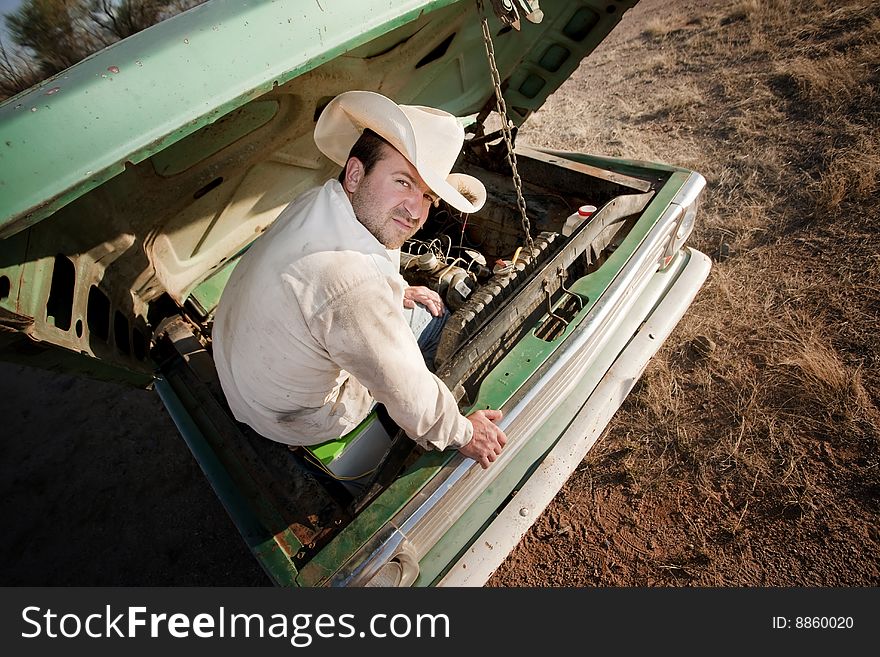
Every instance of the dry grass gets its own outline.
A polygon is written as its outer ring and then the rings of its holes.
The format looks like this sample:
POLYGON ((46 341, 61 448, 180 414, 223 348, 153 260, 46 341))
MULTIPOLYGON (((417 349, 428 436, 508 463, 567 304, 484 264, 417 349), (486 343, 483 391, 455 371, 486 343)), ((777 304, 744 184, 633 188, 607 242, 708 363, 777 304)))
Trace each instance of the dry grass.
POLYGON ((585 525, 571 540, 546 540, 545 517, 492 580, 493 584, 626 585, 877 585, 880 581, 876 520, 880 505, 880 206, 880 5, 870 0, 734 0, 709 3, 684 0, 643 0, 618 30, 522 130, 520 140, 562 148, 675 163, 702 172, 709 183, 692 243, 716 260, 708 284, 592 452, 545 515, 554 522, 585 525), (623 528, 644 542, 615 538, 623 528), (600 558, 593 545, 598 539, 609 545, 600 558), (605 94, 588 94, 601 85, 605 94), (617 568, 605 567, 613 555, 617 568))

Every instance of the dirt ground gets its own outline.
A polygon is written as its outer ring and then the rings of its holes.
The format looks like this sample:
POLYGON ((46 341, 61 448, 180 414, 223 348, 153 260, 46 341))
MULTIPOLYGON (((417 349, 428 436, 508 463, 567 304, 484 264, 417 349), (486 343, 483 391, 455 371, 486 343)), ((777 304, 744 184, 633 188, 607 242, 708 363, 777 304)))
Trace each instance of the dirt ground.
MULTIPOLYGON (((709 182, 691 244, 713 257, 713 271, 704 290, 596 446, 488 584, 495 587, 608 586, 875 586, 880 583, 878 353, 880 349, 880 253, 878 231, 880 9, 870 0, 641 0, 600 48, 524 127, 518 138, 528 144, 678 164, 702 172, 709 182)), ((266 580, 192 459, 155 393, 0 363, 0 403, 5 426, 0 444, 0 500, 4 521, 0 582, 9 585, 267 585, 266 580)))
POLYGON ((0 441, 0 507, 4 520, 0 581, 5 585, 70 586, 220 586, 269 585, 266 578, 205 479, 155 392, 1 363, 0 376, 4 440, 0 441))

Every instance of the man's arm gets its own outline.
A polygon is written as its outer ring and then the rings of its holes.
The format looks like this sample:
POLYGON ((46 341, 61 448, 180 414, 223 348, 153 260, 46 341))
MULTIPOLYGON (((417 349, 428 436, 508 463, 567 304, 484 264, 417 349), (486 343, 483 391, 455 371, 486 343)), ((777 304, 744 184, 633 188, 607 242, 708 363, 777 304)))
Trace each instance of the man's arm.
POLYGON ((501 417, 499 411, 479 411, 466 418, 461 415, 454 398, 444 383, 430 372, 425 365, 414 336, 408 327, 390 289, 384 281, 378 278, 365 281, 332 300, 312 319, 313 332, 325 346, 331 359, 365 386, 377 401, 383 403, 391 416, 411 438, 424 446, 430 445, 440 450, 450 447, 461 448, 463 454, 478 461, 485 468, 496 459, 506 441, 504 434, 493 422, 501 417))
MULTIPOLYGON (((459 448, 462 454, 480 463, 483 469, 487 469, 492 462, 499 456, 507 440, 506 435, 495 423, 503 417, 500 410, 477 411, 466 417, 473 427, 473 436, 470 442, 459 448)), ((424 286, 410 286, 405 289, 404 296, 404 307, 413 308, 417 304, 424 306, 435 317, 441 316, 445 307, 438 293, 424 286)))

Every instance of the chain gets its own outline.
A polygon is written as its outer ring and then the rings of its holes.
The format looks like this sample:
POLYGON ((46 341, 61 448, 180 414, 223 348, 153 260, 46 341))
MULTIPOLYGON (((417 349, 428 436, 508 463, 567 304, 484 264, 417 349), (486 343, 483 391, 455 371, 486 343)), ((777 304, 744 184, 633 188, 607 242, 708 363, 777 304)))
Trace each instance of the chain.
POLYGON ((488 20, 485 15, 482 0, 476 0, 481 19, 483 37, 495 92, 497 110, 502 122, 502 132, 506 147, 506 155, 508 163, 512 171, 512 178, 517 197, 517 202, 526 239, 526 245, 531 256, 535 250, 531 234, 531 228, 529 219, 527 215, 525 199, 523 195, 521 179, 518 173, 512 135, 507 112, 506 103, 502 95, 500 75, 496 64, 494 50, 488 20))

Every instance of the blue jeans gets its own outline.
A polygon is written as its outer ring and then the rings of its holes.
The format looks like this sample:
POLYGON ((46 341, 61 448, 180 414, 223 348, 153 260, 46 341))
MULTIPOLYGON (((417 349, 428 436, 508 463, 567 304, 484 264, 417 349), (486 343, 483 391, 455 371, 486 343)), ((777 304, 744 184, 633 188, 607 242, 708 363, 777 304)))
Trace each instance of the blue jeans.
POLYGON ((434 359, 437 351, 442 330, 450 315, 448 309, 444 308, 444 312, 438 317, 434 317, 426 307, 417 303, 413 309, 404 308, 404 316, 416 338, 426 364, 431 373, 435 371, 434 359))

